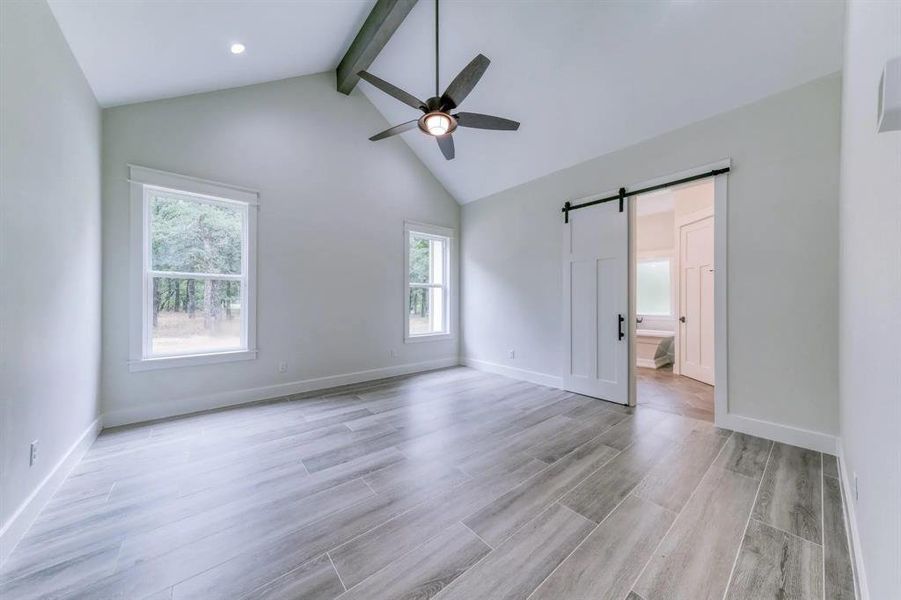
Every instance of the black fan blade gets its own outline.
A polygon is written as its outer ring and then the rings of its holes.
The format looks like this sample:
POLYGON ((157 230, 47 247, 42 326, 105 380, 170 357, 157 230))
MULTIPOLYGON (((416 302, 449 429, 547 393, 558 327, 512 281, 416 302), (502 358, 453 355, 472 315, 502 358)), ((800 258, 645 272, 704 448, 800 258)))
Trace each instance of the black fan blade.
POLYGON ((509 130, 513 131, 518 130, 520 123, 512 120, 484 114, 462 112, 452 116, 456 118, 458 126, 463 127, 493 130, 509 130))
POLYGON ((444 110, 450 110, 460 105, 465 98, 472 90, 483 75, 490 64, 490 60, 480 53, 462 70, 450 84, 447 89, 441 97, 441 104, 444 110))
POLYGON ((444 134, 446 135, 436 137, 439 148, 447 160, 452 160, 455 156, 455 148, 452 136, 451 134, 444 134))
POLYGON ((426 104, 414 96, 395 86, 375 76, 364 71, 358 72, 358 76, 394 98, 410 106, 419 110, 427 111, 426 104))
POLYGON ((407 131, 416 127, 418 120, 413 120, 392 127, 377 134, 369 138, 370 141, 377 141, 407 131))

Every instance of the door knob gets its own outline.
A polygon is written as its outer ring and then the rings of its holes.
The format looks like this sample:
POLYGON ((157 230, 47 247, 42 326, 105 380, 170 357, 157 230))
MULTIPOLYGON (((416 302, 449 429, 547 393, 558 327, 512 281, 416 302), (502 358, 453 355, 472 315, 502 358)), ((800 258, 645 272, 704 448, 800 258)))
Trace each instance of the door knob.
POLYGON ((681 323, 685 323, 686 321, 686 320, 685 316, 680 316, 679 320, 681 323))

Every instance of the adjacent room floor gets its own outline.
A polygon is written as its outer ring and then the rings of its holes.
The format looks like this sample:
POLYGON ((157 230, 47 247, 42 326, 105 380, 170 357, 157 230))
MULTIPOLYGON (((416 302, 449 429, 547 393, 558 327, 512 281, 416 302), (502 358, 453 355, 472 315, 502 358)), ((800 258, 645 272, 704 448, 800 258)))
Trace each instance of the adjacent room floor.
POLYGON ((235 599, 244 598, 365 599, 434 598, 441 600, 518 598, 536 600, 591 599, 742 598, 829 599, 854 597, 836 461, 830 456, 718 429, 710 423, 643 406, 631 410, 573 394, 460 367, 354 387, 323 397, 280 401, 104 432, 66 481, 7 562, 0 576, 0 596, 11 598, 235 599))
POLYGON ((714 423, 714 387, 694 379, 674 374, 671 365, 656 369, 637 367, 637 401, 639 405, 714 423))

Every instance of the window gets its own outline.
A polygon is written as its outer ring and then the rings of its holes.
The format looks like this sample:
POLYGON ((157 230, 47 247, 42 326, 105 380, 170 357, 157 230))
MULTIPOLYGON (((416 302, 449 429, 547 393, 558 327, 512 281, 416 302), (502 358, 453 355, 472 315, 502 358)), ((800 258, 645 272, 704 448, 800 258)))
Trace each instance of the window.
POLYGON ((450 287, 452 230, 435 226, 407 223, 405 227, 406 262, 405 311, 406 341, 434 340, 451 336, 451 314, 450 287))
POLYGON ((138 167, 131 167, 132 199, 137 218, 133 224, 134 248, 133 320, 131 362, 132 370, 255 358, 255 236, 257 196, 255 192, 138 167))
POLYGON ((668 256, 651 258, 639 259, 637 266, 637 314, 649 316, 672 316, 672 289, 671 260, 668 256))

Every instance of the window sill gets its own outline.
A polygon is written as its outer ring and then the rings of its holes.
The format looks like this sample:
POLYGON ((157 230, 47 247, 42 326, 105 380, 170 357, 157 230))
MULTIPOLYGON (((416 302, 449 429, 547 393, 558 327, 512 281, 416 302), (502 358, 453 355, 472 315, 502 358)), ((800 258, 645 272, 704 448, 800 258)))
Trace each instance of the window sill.
POLYGON ((411 343, 432 342, 450 340, 454 337, 452 333, 437 333, 435 334, 425 334, 405 337, 405 343, 411 343))
POLYGON ((240 350, 238 351, 220 352, 205 354, 163 357, 133 360, 129 360, 129 372, 135 372, 171 368, 231 362, 256 359, 257 350, 240 350))

